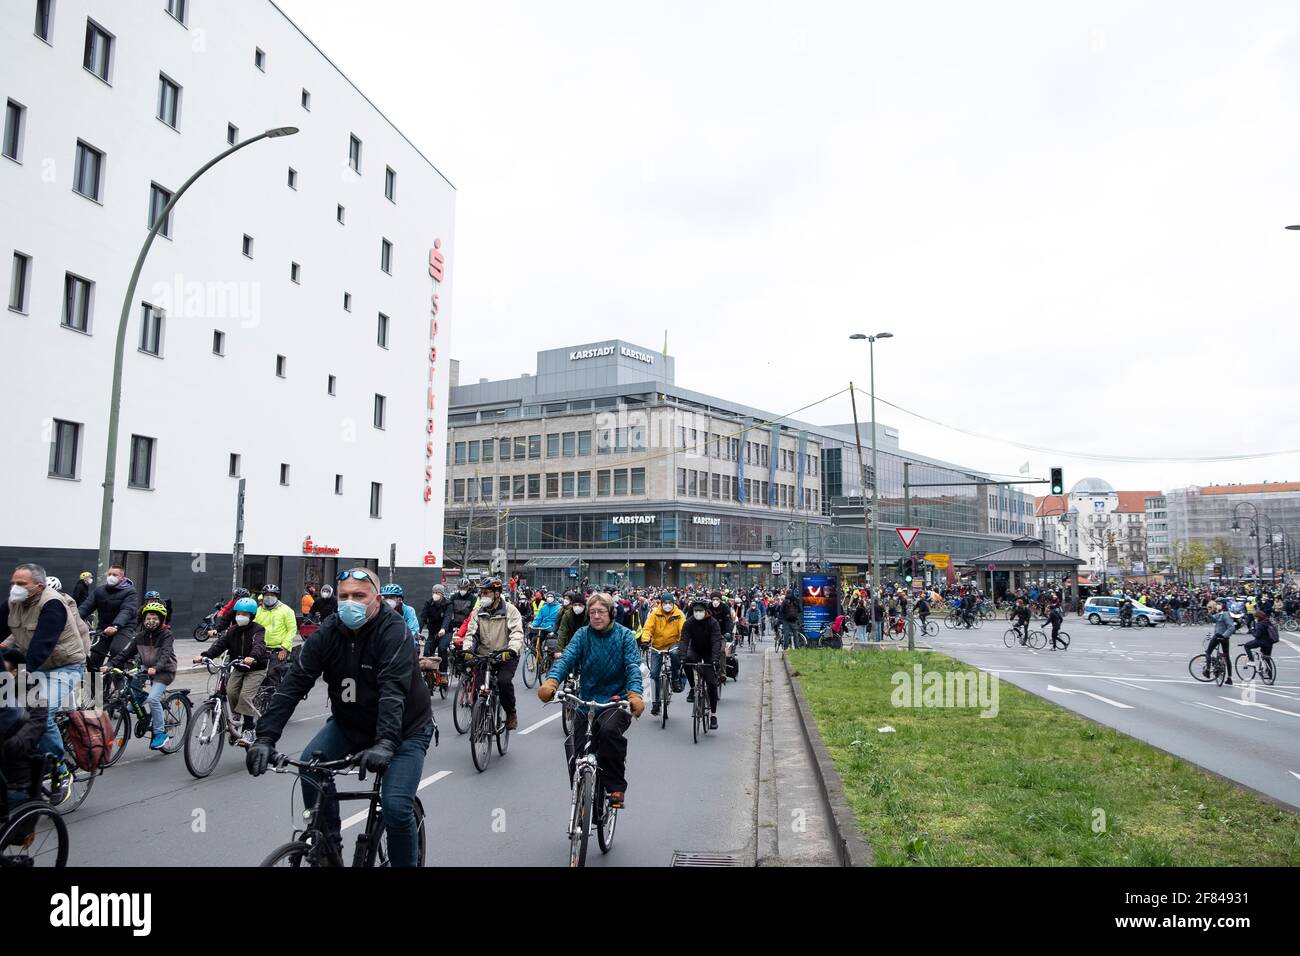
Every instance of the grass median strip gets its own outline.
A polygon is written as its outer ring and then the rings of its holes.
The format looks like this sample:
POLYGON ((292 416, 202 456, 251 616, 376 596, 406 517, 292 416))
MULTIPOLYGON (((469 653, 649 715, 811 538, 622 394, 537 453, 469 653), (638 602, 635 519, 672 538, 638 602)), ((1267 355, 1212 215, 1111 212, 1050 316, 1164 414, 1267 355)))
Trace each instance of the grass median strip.
POLYGON ((1190 764, 1042 700, 942 654, 926 652, 800 650, 789 655, 860 826, 880 865, 1076 865, 1133 866, 1300 865, 1300 817, 1209 775, 1190 764))

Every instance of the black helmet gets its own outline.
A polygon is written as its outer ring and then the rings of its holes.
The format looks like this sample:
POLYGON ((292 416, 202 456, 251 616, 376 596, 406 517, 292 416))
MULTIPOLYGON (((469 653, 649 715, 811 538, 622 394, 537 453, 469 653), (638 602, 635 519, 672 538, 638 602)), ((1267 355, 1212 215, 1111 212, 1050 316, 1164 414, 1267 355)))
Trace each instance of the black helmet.
POLYGON ((499 577, 492 577, 483 580, 480 584, 480 591, 494 590, 500 592, 503 588, 503 583, 499 577))
POLYGON ((240 587, 233 590, 233 597, 237 599, 251 596, 250 590, 240 587))
POLYGON ((692 611, 697 608, 701 608, 707 610, 709 607, 709 599, 702 595, 697 595, 690 599, 689 607, 692 611))
POLYGON ((280 595, 281 592, 279 586, 274 584, 266 584, 263 589, 263 594, 280 595))
POLYGON ((462 577, 457 584, 460 589, 470 590, 473 586, 472 583, 468 577, 462 577))

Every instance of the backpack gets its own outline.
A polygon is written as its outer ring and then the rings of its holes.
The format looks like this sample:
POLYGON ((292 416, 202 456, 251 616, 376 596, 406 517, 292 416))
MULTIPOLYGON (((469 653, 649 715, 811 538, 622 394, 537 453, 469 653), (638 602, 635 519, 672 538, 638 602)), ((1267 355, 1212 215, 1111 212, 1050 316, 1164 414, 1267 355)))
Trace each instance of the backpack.
POLYGON ((72 710, 68 712, 67 740, 74 753, 79 770, 96 770, 106 765, 112 754, 112 749, 115 738, 111 717, 101 709, 87 710, 72 710))

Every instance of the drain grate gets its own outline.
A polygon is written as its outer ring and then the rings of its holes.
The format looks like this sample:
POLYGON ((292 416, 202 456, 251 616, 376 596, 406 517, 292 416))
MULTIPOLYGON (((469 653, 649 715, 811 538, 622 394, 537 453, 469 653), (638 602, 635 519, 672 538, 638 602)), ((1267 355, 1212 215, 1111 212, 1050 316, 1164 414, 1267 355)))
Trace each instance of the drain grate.
POLYGON ((674 851, 670 866, 675 867, 740 867, 744 865, 738 857, 732 854, 720 853, 709 853, 674 851))

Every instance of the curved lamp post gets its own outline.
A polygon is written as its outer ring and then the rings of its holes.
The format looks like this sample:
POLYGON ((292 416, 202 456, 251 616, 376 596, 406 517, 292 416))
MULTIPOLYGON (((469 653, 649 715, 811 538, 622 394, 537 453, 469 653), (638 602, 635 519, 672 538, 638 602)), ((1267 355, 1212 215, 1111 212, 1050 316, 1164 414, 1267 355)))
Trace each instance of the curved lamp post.
POLYGON ((868 534, 869 562, 871 574, 871 589, 874 596, 878 589, 878 557, 879 552, 878 535, 878 487, 879 481, 877 464, 876 439, 876 421, 874 401, 874 344, 877 339, 893 338, 892 333, 883 332, 872 335, 855 333, 850 336, 850 340, 867 340, 869 344, 871 427, 872 481, 871 511, 868 534))

